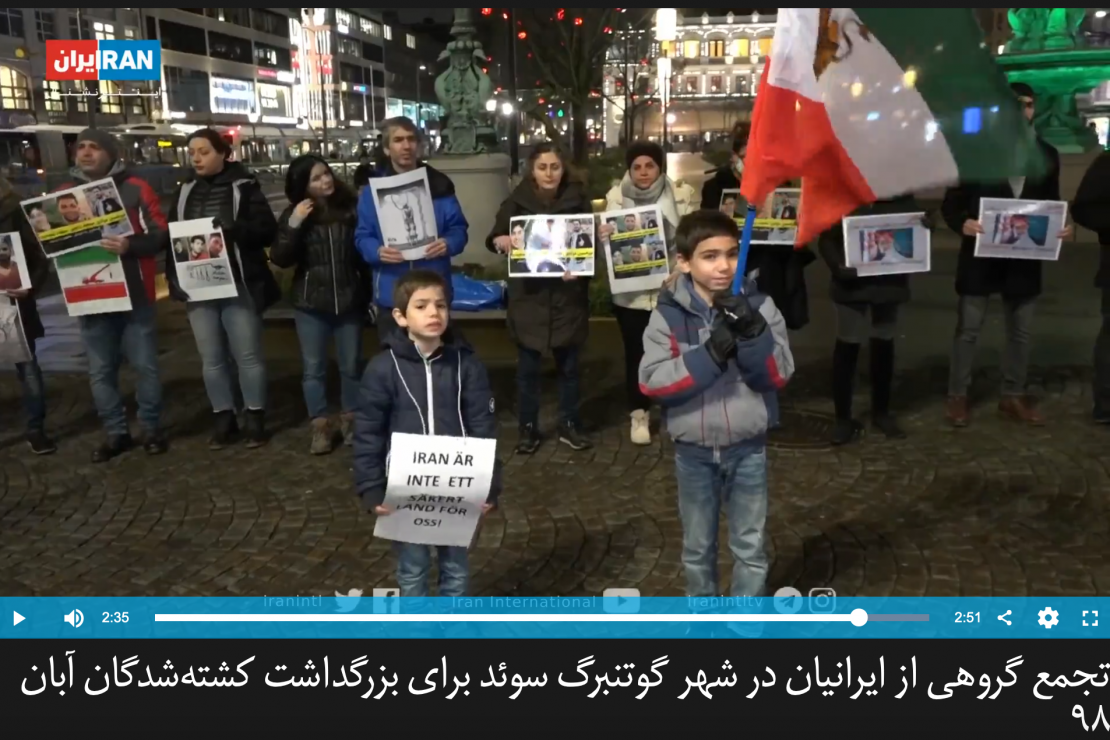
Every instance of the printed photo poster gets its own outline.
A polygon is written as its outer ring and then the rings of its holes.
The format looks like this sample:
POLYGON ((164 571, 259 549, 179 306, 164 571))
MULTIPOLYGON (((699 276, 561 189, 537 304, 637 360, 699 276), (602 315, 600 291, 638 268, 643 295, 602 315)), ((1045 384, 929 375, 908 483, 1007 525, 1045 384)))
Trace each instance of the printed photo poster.
POLYGON ((27 290, 31 288, 30 276, 20 235, 17 231, 8 233, 0 233, 0 294, 5 294, 9 291, 20 290, 27 290))
POLYGON ((560 277, 567 272, 582 276, 593 276, 595 271, 595 219, 592 213, 572 215, 542 215, 512 218, 510 222, 510 235, 512 242, 508 272, 510 278, 543 277, 560 277))
POLYGON ((55 258, 55 265, 68 313, 72 317, 131 310, 132 305, 120 257, 98 246, 64 254, 55 258))
POLYGON ((370 182, 384 246, 400 250, 407 261, 422 259, 428 246, 439 238, 426 167, 411 172, 384 178, 372 178, 370 182))
MULTIPOLYGON (((751 244, 776 244, 794 246, 797 236, 798 217, 800 210, 801 190, 793 188, 781 188, 774 191, 757 210, 751 238, 751 244)), ((738 189, 727 189, 722 192, 720 207, 722 212, 733 217, 741 228, 745 226, 748 204, 738 189)))
POLYGON ((614 231, 602 242, 607 260, 611 292, 614 294, 659 289, 672 270, 664 232, 662 214, 659 206, 646 206, 607 212, 601 215, 602 224, 611 226, 614 231))
POLYGON ((860 277, 910 273, 929 272, 931 265, 931 231, 923 224, 924 212, 844 218, 843 225, 845 252, 845 265, 855 268, 860 277))
POLYGON ((204 218, 171 223, 169 227, 175 272, 180 286, 188 295, 190 302, 195 302, 236 297, 238 294, 222 230, 213 226, 213 218, 204 218))
POLYGON ((393 434, 391 438, 386 496, 383 505, 391 511, 390 515, 377 517, 374 537, 420 545, 469 547, 475 538, 483 507, 489 496, 494 475, 496 440, 426 435, 393 434))
POLYGON ((11 299, 5 298, 0 300, 0 365, 28 363, 31 359, 31 353, 24 333, 18 305, 11 299))
POLYGON ((114 180, 107 178, 37 198, 21 201, 21 208, 33 229, 45 254, 52 258, 98 244, 103 237, 131 236, 134 232, 114 180))
POLYGON ((983 198, 980 203, 979 219, 984 232, 977 237, 975 257, 1023 259, 1050 261, 1058 261, 1062 243, 1059 234, 1067 227, 1067 202, 983 198))

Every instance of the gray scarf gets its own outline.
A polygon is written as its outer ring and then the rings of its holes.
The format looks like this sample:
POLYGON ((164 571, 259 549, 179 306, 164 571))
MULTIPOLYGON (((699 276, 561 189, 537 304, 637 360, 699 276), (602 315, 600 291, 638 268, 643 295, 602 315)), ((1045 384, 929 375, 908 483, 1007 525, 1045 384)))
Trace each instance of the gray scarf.
POLYGON ((672 185, 668 177, 663 173, 648 189, 640 189, 632 181, 630 175, 626 172, 621 183, 621 192, 623 199, 623 207, 629 208, 656 205, 660 208, 665 224, 665 234, 668 244, 673 244, 673 237, 679 221, 678 212, 672 185))

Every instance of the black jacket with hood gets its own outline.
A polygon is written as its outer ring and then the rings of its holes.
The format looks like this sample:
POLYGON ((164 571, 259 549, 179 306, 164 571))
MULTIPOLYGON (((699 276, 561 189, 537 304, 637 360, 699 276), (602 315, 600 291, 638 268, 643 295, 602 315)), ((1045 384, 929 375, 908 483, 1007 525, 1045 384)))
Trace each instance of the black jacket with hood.
MULTIPOLYGON (((218 218, 222 225, 227 252, 236 284, 247 291, 260 314, 280 299, 281 292, 270 268, 266 251, 272 244, 277 234, 277 221, 257 179, 245 166, 237 162, 228 162, 217 175, 203 177, 194 175, 177 189, 169 215, 170 223, 203 218, 218 218)), ((171 243, 166 244, 167 279, 172 297, 177 300, 188 300, 188 296, 178 283, 171 243)))
MULTIPOLYGON (((404 332, 389 333, 383 344, 384 349, 373 358, 363 376, 355 419, 354 466, 356 492, 368 511, 384 502, 388 472, 390 436, 396 433, 496 439, 498 430, 495 403, 486 369, 468 344, 449 330, 444 336, 444 345, 426 360, 404 332)), ((496 505, 501 489, 500 464, 495 462, 493 482, 487 502, 496 505)))
POLYGON ((1072 217, 1077 224, 1097 233, 1101 247, 1099 267, 1095 279, 1095 287, 1102 289, 1110 289, 1110 152, 1104 152, 1097 157, 1083 177, 1072 206, 1072 217))
POLYGON ((15 232, 19 234, 22 247, 27 264, 18 266, 20 270, 25 270, 32 287, 29 296, 17 300, 25 338, 30 342, 43 337, 45 333, 37 308, 35 295, 40 291, 49 277, 49 260, 42 251, 34 231, 25 217, 20 205, 20 199, 7 180, 0 178, 0 233, 15 232))
MULTIPOLYGON (((508 281, 508 326, 511 338, 520 346, 540 352, 556 349, 580 346, 586 342, 589 330, 589 278, 581 277, 568 281, 558 275, 548 278, 513 279, 508 281)), ((530 179, 524 179, 500 208, 486 243, 488 249, 495 251, 494 241, 495 237, 510 235, 511 218, 520 216, 592 213, 592 207, 582 187, 564 177, 553 202, 545 203, 538 196, 530 179)))

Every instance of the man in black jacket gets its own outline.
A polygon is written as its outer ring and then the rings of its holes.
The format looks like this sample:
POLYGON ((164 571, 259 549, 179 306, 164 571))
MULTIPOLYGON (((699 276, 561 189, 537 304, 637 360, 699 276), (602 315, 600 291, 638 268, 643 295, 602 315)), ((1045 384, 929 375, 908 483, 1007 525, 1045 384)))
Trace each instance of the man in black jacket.
MULTIPOLYGON (((959 296, 958 320, 950 368, 949 393, 946 415, 953 427, 966 427, 970 420, 968 390, 971 384, 975 351, 984 321, 990 295, 1002 295, 1007 331, 1007 341, 1002 361, 1003 387, 999 410, 1004 416, 1028 425, 1043 426, 1044 418, 1025 396, 1030 349, 1029 342, 1036 299, 1042 290, 1042 263, 1036 260, 975 257, 976 241, 983 228, 978 220, 982 198, 1056 201, 1060 200, 1059 177, 1059 153, 1038 137, 1038 143, 1048 165, 1045 176, 1036 180, 1025 177, 1011 178, 1009 182, 978 184, 961 184, 946 193, 942 209, 944 220, 953 231, 963 235, 956 276, 956 290, 959 296)), ((1023 82, 1010 85, 1031 125, 1035 111, 1034 91, 1023 82)), ((1072 230, 1068 227, 1056 237, 1067 238, 1072 230)))
POLYGON ((1072 207, 1073 220, 1082 226, 1098 233, 1101 246, 1099 268, 1095 278, 1095 286, 1101 290, 1101 303, 1102 325, 1094 349, 1094 406, 1093 413, 1095 422, 1099 424, 1110 424, 1110 152, 1103 152, 1092 164, 1082 180, 1072 207))

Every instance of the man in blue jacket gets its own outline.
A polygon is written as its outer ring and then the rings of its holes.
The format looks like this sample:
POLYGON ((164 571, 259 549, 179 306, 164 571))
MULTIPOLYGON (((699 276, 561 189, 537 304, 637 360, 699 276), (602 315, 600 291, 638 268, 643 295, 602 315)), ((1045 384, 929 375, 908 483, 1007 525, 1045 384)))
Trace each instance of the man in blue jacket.
POLYGON ((468 240, 468 223, 457 200, 453 183, 446 175, 419 160, 420 134, 416 125, 408 117, 396 117, 383 122, 382 147, 385 159, 370 177, 386 177, 410 172, 422 167, 426 168, 439 238, 426 248, 424 259, 407 261, 401 251, 384 244, 372 189, 367 187, 361 194, 358 210, 358 223, 355 236, 357 249, 372 269, 375 312, 380 338, 398 329, 392 317, 394 286, 399 277, 412 270, 429 270, 442 276, 448 285, 448 302, 452 301, 451 286, 451 259, 463 252, 468 240))

